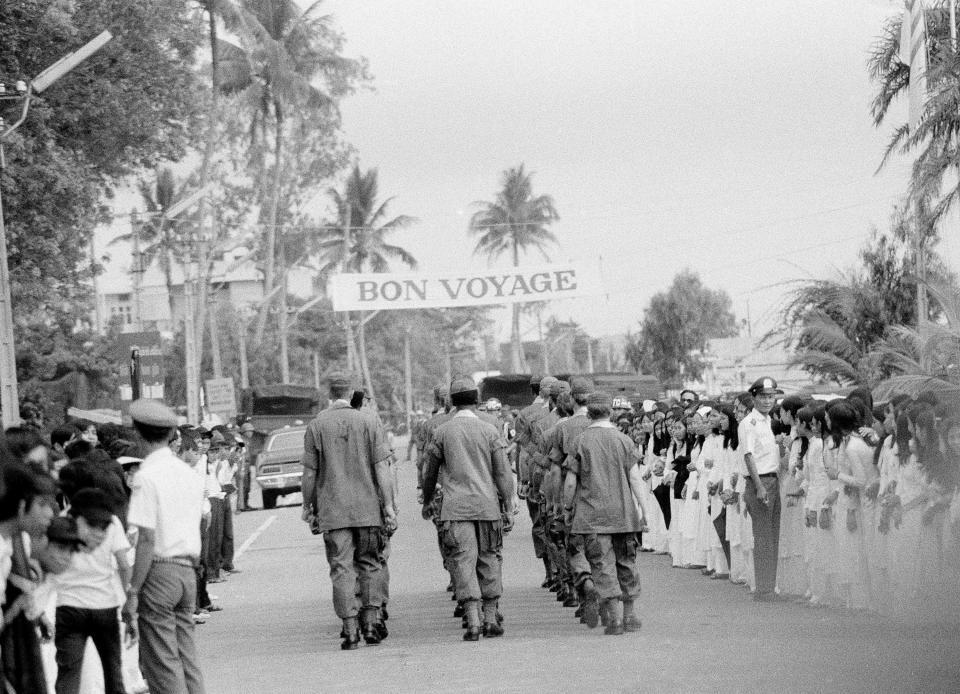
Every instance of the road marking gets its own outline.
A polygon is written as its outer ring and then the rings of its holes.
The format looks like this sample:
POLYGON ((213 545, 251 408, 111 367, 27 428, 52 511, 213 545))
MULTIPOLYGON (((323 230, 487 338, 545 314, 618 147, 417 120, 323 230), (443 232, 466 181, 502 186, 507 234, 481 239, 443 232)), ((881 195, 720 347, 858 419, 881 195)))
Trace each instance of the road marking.
POLYGON ((268 519, 249 536, 235 553, 234 556, 235 560, 240 558, 252 545, 258 538, 271 524, 277 520, 277 515, 271 515, 268 519))

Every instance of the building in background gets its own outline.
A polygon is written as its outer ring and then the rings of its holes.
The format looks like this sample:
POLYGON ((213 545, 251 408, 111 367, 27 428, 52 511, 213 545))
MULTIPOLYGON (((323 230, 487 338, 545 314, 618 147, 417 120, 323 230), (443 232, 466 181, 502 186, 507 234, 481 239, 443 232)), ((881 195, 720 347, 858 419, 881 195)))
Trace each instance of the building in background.
MULTIPOLYGON (((158 331, 166 335, 172 335, 183 320, 185 301, 183 272, 180 266, 175 267, 172 273, 172 281, 169 294, 163 272, 158 267, 153 266, 145 272, 139 293, 140 326, 137 319, 137 298, 131 280, 129 286, 101 293, 98 299, 105 326, 112 318, 119 317, 122 332, 158 331)), ((239 260, 235 257, 228 256, 215 262, 211 273, 209 300, 211 304, 229 305, 237 307, 260 303, 264 297, 262 275, 252 262, 239 260)))
POLYGON ((791 355, 782 345, 759 345, 759 339, 748 335, 742 335, 737 337, 712 339, 708 343, 703 357, 706 364, 701 381, 688 383, 684 385, 712 396, 744 391, 759 377, 768 376, 775 379, 783 390, 790 394, 816 383, 810 374, 799 367, 790 365, 791 355))

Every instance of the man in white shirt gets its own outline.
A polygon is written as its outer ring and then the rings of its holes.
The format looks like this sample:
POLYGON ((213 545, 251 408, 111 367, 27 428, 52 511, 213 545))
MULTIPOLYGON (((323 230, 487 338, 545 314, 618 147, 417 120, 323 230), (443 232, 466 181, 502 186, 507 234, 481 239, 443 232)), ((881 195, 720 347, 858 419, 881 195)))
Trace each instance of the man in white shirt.
POLYGON ((748 411, 739 425, 739 448, 742 452, 747 471, 744 499, 751 517, 754 536, 754 558, 756 585, 755 599, 759 601, 773 601, 778 598, 774 592, 778 563, 780 517, 780 496, 779 485, 780 451, 771 426, 770 412, 776 404, 776 396, 783 393, 772 378, 764 377, 757 380, 748 391, 737 398, 737 404, 748 411))
POLYGON ((131 404, 130 413, 135 429, 144 443, 146 456, 134 483, 128 515, 128 523, 139 528, 132 581, 122 615, 131 633, 140 635, 140 665, 151 692, 167 694, 203 694, 204 688, 195 648, 193 615, 196 599, 196 580, 195 569, 201 550, 200 525, 204 496, 203 482, 190 467, 176 456, 167 445, 174 435, 176 420, 174 413, 161 402, 141 399, 131 404))
POLYGON ((130 546, 120 521, 111 511, 110 499, 99 489, 89 488, 78 491, 70 500, 69 515, 76 519, 78 534, 84 541, 83 551, 73 553, 69 567, 53 578, 57 594, 55 642, 57 653, 57 675, 56 690, 58 694, 76 694, 80 691, 82 668, 87 639, 92 639, 102 662, 105 694, 125 694, 122 672, 120 635, 118 615, 130 578, 130 567, 126 557, 130 546))

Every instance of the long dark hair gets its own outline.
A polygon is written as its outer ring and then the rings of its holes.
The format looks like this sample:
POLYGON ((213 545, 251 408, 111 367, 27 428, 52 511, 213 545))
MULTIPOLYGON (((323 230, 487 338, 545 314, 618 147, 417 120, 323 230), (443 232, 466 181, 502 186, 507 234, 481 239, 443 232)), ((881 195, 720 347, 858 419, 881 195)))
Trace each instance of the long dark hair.
POLYGON ((738 429, 738 424, 732 408, 728 403, 719 403, 713 408, 728 418, 728 425, 727 430, 722 432, 723 436, 723 449, 735 450, 739 447, 738 429))
POLYGON ((853 403, 861 417, 861 420, 857 426, 871 426, 873 422, 873 416, 872 411, 874 403, 872 393, 866 386, 861 386, 856 388, 847 395, 847 400, 853 403))
POLYGON ((826 412, 830 420, 829 434, 833 442, 835 449, 839 447, 845 436, 856 430, 859 422, 859 417, 856 407, 847 400, 839 399, 828 402, 826 412))
MULTIPOLYGON (((796 416, 797 421, 803 423, 809 430, 814 421, 818 421, 821 427, 821 436, 825 428, 825 406, 820 402, 812 401, 798 410, 796 416)), ((805 461, 805 457, 809 449, 810 442, 808 437, 801 437, 801 445, 799 453, 799 461, 805 461)))
POLYGON ((919 466, 930 480, 939 484, 946 490, 952 490, 956 484, 955 477, 946 458, 939 448, 939 433, 936 426, 936 417, 933 409, 928 407, 918 413, 914 422, 916 433, 923 432, 926 442, 922 444, 919 437, 914 436, 915 446, 919 466))

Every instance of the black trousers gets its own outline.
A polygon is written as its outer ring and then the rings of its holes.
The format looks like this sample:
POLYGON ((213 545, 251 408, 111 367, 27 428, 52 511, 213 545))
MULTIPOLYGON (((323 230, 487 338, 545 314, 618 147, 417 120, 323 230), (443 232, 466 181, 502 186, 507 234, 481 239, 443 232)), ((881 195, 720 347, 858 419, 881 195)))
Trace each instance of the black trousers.
POLYGON ((56 650, 57 676, 55 688, 57 694, 76 694, 80 691, 82 668, 87 639, 92 639, 101 660, 104 678, 104 687, 106 694, 126 694, 122 675, 120 627, 117 608, 94 609, 60 606, 56 610, 55 642, 56 650))

